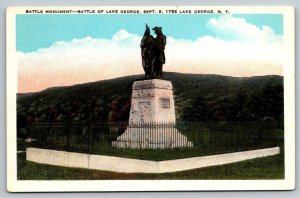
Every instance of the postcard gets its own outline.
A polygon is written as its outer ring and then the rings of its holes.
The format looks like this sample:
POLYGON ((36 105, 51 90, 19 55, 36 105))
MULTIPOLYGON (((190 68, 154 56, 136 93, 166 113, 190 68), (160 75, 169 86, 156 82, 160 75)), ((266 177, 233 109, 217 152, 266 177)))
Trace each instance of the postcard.
POLYGON ((86 7, 72 6, 68 7, 11 7, 7 9, 7 187, 9 192, 120 191, 192 191, 241 190, 291 190, 295 188, 295 41, 294 8, 286 6, 111 6, 86 7))

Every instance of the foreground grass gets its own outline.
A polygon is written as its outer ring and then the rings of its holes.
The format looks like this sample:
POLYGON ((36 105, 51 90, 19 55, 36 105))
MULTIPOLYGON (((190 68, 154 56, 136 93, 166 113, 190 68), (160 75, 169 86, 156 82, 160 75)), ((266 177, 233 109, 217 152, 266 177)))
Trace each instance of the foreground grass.
POLYGON ((261 158, 235 163, 219 166, 214 166, 210 167, 172 173, 154 174, 126 173, 118 173, 106 171, 92 170, 76 168, 69 168, 42 164, 26 161, 26 154, 24 153, 18 154, 18 179, 23 180, 94 180, 117 179, 169 179, 284 179, 284 157, 281 150, 281 154, 278 155, 261 158))

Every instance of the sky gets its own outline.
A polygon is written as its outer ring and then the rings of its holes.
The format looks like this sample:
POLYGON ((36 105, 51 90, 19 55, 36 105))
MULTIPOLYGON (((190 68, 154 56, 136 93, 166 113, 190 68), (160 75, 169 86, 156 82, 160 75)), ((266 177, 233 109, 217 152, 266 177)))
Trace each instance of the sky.
POLYGON ((185 73, 214 74, 243 77, 275 74, 282 75, 283 22, 283 16, 274 14, 250 14, 228 15, 205 14, 149 15, 112 15, 64 15, 40 15, 21 14, 16 17, 16 44, 18 64, 18 93, 41 91, 46 88, 56 86, 65 86, 113 78, 123 76, 143 73, 141 61, 139 44, 147 23, 150 27, 159 26, 163 27, 163 33, 167 36, 166 57, 166 63, 163 71, 169 71, 185 73))

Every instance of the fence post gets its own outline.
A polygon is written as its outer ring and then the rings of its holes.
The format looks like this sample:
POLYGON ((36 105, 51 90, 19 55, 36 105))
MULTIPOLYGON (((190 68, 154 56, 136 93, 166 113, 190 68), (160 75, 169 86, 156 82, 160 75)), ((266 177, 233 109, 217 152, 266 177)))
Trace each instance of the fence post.
POLYGON ((261 146, 262 142, 262 131, 265 130, 265 125, 263 122, 262 127, 260 127, 260 129, 258 131, 258 146, 261 146))
POLYGON ((43 133, 41 137, 42 141, 41 141, 44 146, 46 141, 47 146, 49 146, 49 143, 52 147, 53 145, 52 144, 51 129, 51 123, 49 120, 48 124, 47 131, 45 138, 44 138, 43 133), (50 144, 48 141, 48 137, 50 137, 50 144), (44 140, 45 139, 46 139, 45 143, 44 140))
POLYGON ((86 126, 88 127, 87 130, 88 130, 89 138, 89 153, 92 154, 93 152, 93 134, 92 136, 93 131, 91 125, 86 126))
POLYGON ((67 133, 67 149, 69 153, 71 150, 71 133, 70 129, 71 131, 70 125, 71 127, 70 123, 67 123, 66 127, 67 133))
MULTIPOLYGON (((144 128, 143 123, 140 122, 139 124, 138 131, 138 141, 140 144, 141 140, 141 136, 143 132, 143 126, 144 128)), ((140 147, 137 143, 137 147, 139 150, 139 159, 142 159, 142 150, 141 145, 140 147)))

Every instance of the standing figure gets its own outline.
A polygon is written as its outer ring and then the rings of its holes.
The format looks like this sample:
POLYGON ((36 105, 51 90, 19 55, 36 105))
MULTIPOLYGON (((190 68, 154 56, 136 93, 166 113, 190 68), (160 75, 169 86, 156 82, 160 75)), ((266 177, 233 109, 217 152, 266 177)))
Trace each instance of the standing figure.
POLYGON ((140 45, 141 49, 142 62, 143 68, 145 72, 146 77, 151 78, 158 78, 162 77, 162 67, 165 62, 165 55, 164 51, 166 44, 166 36, 161 32, 162 27, 154 27, 153 29, 156 35, 155 39, 150 33, 150 29, 146 23, 146 29, 140 45))
POLYGON ((165 55, 164 51, 166 44, 166 37, 162 32, 162 27, 154 27, 153 29, 156 35, 156 37, 154 40, 154 54, 155 58, 154 65, 154 72, 155 76, 160 77, 162 77, 162 67, 165 62, 165 55))
POLYGON ((142 62, 143 68, 147 77, 153 77, 154 69, 154 60, 155 62, 154 52, 153 47, 154 49, 154 39, 152 35, 150 34, 150 30, 147 24, 146 25, 146 29, 140 45, 141 49, 142 62))

